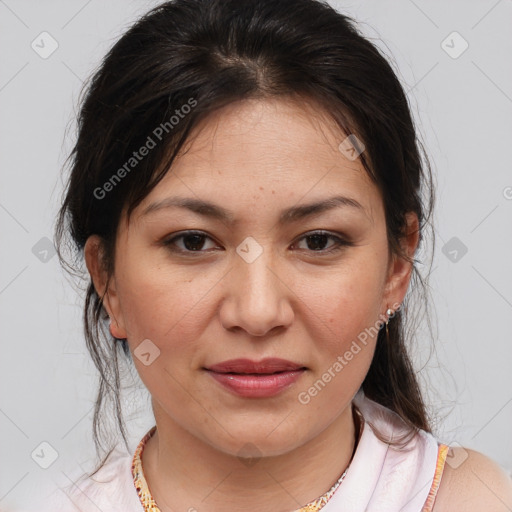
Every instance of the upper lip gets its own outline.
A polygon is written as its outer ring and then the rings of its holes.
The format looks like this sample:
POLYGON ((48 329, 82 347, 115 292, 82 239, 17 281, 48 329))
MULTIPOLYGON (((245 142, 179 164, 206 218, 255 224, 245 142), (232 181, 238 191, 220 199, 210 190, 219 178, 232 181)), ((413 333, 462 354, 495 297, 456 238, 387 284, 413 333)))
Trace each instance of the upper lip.
POLYGON ((264 374, 268 374, 285 371, 291 371, 305 368, 303 365, 286 360, 277 358, 267 358, 260 361, 255 361, 248 359, 235 359, 226 361, 206 367, 207 370, 213 371, 219 373, 243 373, 264 374))

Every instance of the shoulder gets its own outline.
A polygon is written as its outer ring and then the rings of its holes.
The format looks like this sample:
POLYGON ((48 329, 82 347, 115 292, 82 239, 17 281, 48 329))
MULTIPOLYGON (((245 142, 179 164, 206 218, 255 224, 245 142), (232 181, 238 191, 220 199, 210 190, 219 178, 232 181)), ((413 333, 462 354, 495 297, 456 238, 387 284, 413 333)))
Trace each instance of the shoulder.
POLYGON ((484 510, 488 512, 507 512, 512 510, 512 479, 498 464, 480 452, 461 447, 451 447, 448 453, 434 507, 432 512, 451 512, 455 510, 463 510, 467 512, 480 512, 484 510))
POLYGON ((65 485, 60 485, 47 502, 48 508, 44 508, 44 512, 70 512, 75 509, 84 512, 96 512, 100 511, 119 512, 142 512, 141 506, 133 480, 131 472, 131 455, 117 446, 109 455, 99 469, 93 474, 81 472, 76 467, 76 474, 72 474, 65 485))

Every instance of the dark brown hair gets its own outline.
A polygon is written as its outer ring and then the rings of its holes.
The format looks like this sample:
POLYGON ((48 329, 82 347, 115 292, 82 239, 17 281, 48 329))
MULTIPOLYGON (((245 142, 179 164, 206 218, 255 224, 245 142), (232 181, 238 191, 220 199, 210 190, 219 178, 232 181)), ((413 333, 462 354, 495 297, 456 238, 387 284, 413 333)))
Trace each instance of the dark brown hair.
MULTIPOLYGON (((405 257, 399 244, 404 234, 406 212, 416 212, 420 223, 420 245, 431 216, 433 202, 432 175, 417 136, 406 95, 390 64, 380 51, 358 32, 354 21, 320 0, 175 0, 158 5, 135 23, 110 50, 86 87, 79 114, 77 141, 69 157, 70 174, 55 233, 61 263, 69 270, 83 272, 83 249, 86 241, 93 233, 103 238, 105 267, 112 274, 115 250, 115 238, 122 212, 126 209, 128 216, 169 170, 174 158, 198 122, 225 105, 248 98, 306 98, 322 108, 340 126, 340 134, 356 134, 366 147, 360 158, 369 176, 380 190, 384 203, 390 252, 405 257), (128 169, 125 165, 134 152, 147 143, 149 136, 157 144, 146 156, 128 169), (68 262, 63 249, 69 249, 74 261, 68 262), (179 117, 179 122, 170 122, 171 116, 179 117)), ((429 420, 405 342, 404 312, 413 315, 410 294, 419 290, 425 300, 428 289, 414 262, 411 286, 403 306, 389 322, 389 341, 381 328, 372 364, 362 386, 366 396, 399 414, 414 433, 418 428, 431 432, 429 420)), ((86 343, 100 376, 93 426, 97 452, 102 448, 103 410, 110 401, 122 436, 128 448, 120 399, 120 363, 132 364, 126 340, 113 340, 108 331, 106 313, 87 273, 83 273, 87 283, 84 317, 86 343)))

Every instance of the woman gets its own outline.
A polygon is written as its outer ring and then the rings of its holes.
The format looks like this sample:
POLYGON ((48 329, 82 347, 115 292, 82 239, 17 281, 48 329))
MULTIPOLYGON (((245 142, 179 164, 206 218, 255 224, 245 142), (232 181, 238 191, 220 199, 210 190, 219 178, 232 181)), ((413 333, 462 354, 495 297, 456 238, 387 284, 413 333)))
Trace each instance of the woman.
POLYGON ((57 509, 132 511, 398 511, 509 510, 512 506, 512 484, 498 465, 479 453, 461 448, 450 449, 435 439, 407 349, 404 327, 412 276, 422 285, 413 260, 431 212, 430 172, 421 157, 406 97, 391 67, 372 44, 359 35, 350 19, 317 0, 179 0, 159 5, 140 20, 113 47, 92 80, 80 112, 78 139, 72 155, 72 169, 56 233, 61 246, 69 233, 79 254, 84 256, 91 279, 85 306, 85 340, 102 377, 95 417, 95 435, 99 437, 104 400, 110 398, 120 414, 118 359, 130 359, 151 395, 156 424, 132 451, 116 447, 92 474, 68 489, 57 509))

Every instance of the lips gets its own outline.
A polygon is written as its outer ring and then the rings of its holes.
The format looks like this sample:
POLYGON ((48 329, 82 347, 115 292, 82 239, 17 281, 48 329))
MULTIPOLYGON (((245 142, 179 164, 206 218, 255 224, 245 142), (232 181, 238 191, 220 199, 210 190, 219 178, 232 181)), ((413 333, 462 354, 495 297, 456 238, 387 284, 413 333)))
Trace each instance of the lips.
POLYGON ((287 360, 275 358, 268 358, 258 362, 247 359, 236 359, 227 361, 210 366, 205 369, 218 373, 254 374, 271 374, 280 372, 293 371, 306 368, 304 366, 287 360))
POLYGON ((274 358, 268 358, 258 362, 247 359, 235 359, 213 365, 205 369, 214 380, 231 393, 246 398, 267 398, 277 395, 297 382, 307 368, 299 364, 286 360, 274 358))

